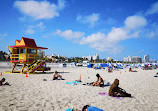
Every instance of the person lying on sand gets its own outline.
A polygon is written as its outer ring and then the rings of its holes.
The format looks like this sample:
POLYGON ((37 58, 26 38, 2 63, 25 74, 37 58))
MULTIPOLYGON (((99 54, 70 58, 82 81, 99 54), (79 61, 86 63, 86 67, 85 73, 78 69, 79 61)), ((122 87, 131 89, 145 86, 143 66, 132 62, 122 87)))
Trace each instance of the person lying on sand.
POLYGON ((1 82, 0 80, 0 86, 6 85, 10 85, 9 84, 8 82, 4 83, 5 82, 5 78, 2 78, 1 82))
POLYGON ((126 91, 122 89, 119 87, 118 88, 119 82, 119 80, 117 79, 115 79, 109 90, 109 96, 120 97, 131 97, 131 94, 126 93, 126 91))
POLYGON ((156 73, 154 77, 158 77, 158 73, 156 73))
MULTIPOLYGON (((93 106, 85 105, 82 109, 82 110, 83 111, 105 111, 103 110, 93 106)), ((65 111, 81 111, 81 110, 73 109, 68 109, 65 111)))
POLYGON ((91 85, 94 86, 104 86, 104 82, 102 78, 101 78, 99 74, 96 74, 97 79, 98 80, 91 85))
POLYGON ((78 80, 74 80, 78 82, 83 82, 81 80, 81 74, 78 80))
POLYGON ((56 80, 58 80, 59 77, 61 79, 64 80, 66 79, 63 79, 61 75, 60 76, 56 70, 53 74, 53 78, 51 79, 56 80))
POLYGON ((132 70, 132 68, 129 68, 129 72, 138 72, 136 70, 132 70))
POLYGON ((85 105, 82 109, 82 111, 105 111, 103 110, 93 106, 85 105))

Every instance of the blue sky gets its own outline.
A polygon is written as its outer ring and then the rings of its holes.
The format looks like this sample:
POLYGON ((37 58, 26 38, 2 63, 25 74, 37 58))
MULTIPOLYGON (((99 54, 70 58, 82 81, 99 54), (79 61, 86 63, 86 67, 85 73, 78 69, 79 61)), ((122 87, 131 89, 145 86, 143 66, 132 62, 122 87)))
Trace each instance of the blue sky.
POLYGON ((158 51, 157 47, 158 39, 158 0, 0 0, 0 50, 4 51, 8 51, 7 46, 13 46, 16 39, 21 39, 21 37, 26 37, 35 39, 37 46, 47 47, 46 54, 57 54, 68 57, 72 57, 77 56, 79 57, 91 55, 92 56, 96 53, 98 53, 102 59, 103 58, 112 57, 117 60, 123 60, 123 57, 130 56, 138 56, 142 57, 145 55, 150 55, 150 59, 154 59, 158 60, 158 51))

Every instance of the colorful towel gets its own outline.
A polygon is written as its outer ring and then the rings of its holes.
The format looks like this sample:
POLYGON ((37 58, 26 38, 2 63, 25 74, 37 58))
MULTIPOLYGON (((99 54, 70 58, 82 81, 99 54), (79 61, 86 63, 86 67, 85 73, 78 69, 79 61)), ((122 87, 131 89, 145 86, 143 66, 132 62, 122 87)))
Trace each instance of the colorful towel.
POLYGON ((73 84, 82 83, 80 82, 75 81, 71 82, 66 82, 66 84, 73 84))
MULTIPOLYGON (((105 95, 109 96, 107 92, 100 92, 97 94, 101 95, 105 95)), ((112 97, 118 99, 123 100, 123 97, 112 97)))
MULTIPOLYGON (((54 81, 56 80, 51 80, 43 79, 43 81, 54 81)), ((61 79, 56 79, 59 80, 63 80, 61 79)))
POLYGON ((65 111, 73 111, 73 109, 68 109, 65 111))
MULTIPOLYGON (((102 86, 94 86, 97 87, 102 87, 103 88, 104 87, 111 86, 110 82, 104 81, 104 85, 102 86)), ((87 84, 82 84, 88 86, 92 86, 92 83, 85 83, 87 84)))

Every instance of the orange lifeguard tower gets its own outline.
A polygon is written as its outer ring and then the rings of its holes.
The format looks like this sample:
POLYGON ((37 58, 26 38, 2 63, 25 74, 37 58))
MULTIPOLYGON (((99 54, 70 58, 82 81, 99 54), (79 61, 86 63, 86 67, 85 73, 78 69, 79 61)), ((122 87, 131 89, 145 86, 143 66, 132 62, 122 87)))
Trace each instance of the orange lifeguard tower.
POLYGON ((34 73, 36 71, 44 71, 49 70, 51 69, 47 67, 43 67, 43 66, 46 62, 46 58, 40 57, 37 52, 38 52, 39 49, 49 49, 47 48, 41 47, 37 47, 36 43, 35 43, 34 39, 33 39, 22 37, 22 39, 20 40, 16 40, 15 45, 13 46, 9 46, 11 47, 11 51, 12 51, 10 59, 11 59, 10 62, 14 64, 13 65, 11 73, 34 73), (19 64, 22 64, 23 65, 21 69, 21 71, 14 71, 15 67, 19 64))

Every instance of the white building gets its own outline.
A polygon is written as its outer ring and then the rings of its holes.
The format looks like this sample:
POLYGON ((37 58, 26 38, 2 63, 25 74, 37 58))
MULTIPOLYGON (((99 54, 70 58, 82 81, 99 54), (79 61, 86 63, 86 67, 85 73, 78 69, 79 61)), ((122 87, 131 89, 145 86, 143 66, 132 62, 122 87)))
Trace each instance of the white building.
POLYGON ((129 57, 124 57, 124 62, 131 62, 131 58, 133 57, 127 56, 129 57))
POLYGON ((86 59, 90 61, 92 60, 92 56, 82 56, 82 57, 85 61, 86 59))
POLYGON ((87 56, 87 58, 90 62, 92 60, 92 56, 87 56))
POLYGON ((93 60, 98 60, 99 59, 99 55, 97 53, 93 56, 93 60))
POLYGON ((149 55, 144 55, 143 61, 144 63, 149 62, 149 55))
POLYGON ((142 59, 141 58, 137 56, 133 56, 132 58, 131 56, 131 62, 137 63, 141 63, 142 61, 142 59))
POLYGON ((45 52, 41 50, 37 50, 39 51, 37 53, 39 58, 43 58, 45 56, 45 52))
POLYGON ((128 62, 141 63, 142 61, 142 59, 140 57, 136 56, 131 56, 133 57, 129 56, 128 57, 124 57, 124 62, 128 62))
POLYGON ((52 57, 56 57, 56 55, 54 54, 52 54, 52 57))
POLYGON ((112 59, 112 57, 107 57, 107 61, 111 61, 112 59))
POLYGON ((153 63, 157 63, 157 61, 155 60, 151 60, 148 62, 153 63))

